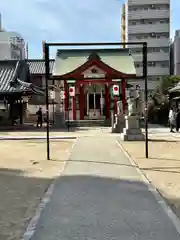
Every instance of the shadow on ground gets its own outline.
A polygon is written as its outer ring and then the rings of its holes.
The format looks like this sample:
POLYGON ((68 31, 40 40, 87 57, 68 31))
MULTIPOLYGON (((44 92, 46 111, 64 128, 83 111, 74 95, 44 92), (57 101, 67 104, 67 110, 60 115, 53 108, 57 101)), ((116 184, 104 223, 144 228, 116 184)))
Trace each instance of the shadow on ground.
POLYGON ((180 139, 155 139, 149 138, 148 141, 151 142, 156 142, 161 143, 162 141, 162 143, 166 142, 175 143, 179 143, 180 141, 180 139))
POLYGON ((101 177, 89 175, 81 175, 79 176, 67 175, 59 178, 52 196, 51 201, 43 212, 41 219, 38 224, 36 233, 31 240, 38 240, 51 239, 55 240, 64 239, 76 239, 80 240, 87 239, 140 239, 167 240, 171 239, 175 240, 180 238, 179 234, 176 231, 172 223, 161 207, 156 201, 154 196, 148 190, 147 186, 143 183, 139 181, 101 177))
POLYGON ((4 168, 0 168, 0 240, 10 240, 8 239, 18 240, 20 239, 29 221, 33 216, 37 207, 47 188, 52 181, 52 179, 32 178, 23 175, 25 174, 20 170, 15 170, 4 168))
MULTIPOLYGON (((48 234, 54 234, 53 240, 66 239, 87 239, 88 237, 92 239, 126 239, 127 235, 130 239, 141 234, 141 239, 149 239, 153 231, 155 231, 153 240, 170 239, 174 240, 179 239, 169 219, 163 219, 164 213, 158 204, 155 204, 155 199, 153 195, 149 193, 146 185, 139 181, 101 177, 89 175, 76 176, 68 175, 59 177, 56 183, 56 189, 45 211, 43 211, 41 220, 38 225, 38 229, 44 232, 37 231, 32 240, 51 239, 48 234)), ((5 240, 10 239, 19 240, 26 228, 49 184, 51 183, 52 179, 28 178, 22 171, 7 169, 0 169, 0 190, 1 194, 0 217, 0 239, 5 240)), ((180 199, 170 199, 171 203, 176 203, 176 205, 180 203, 180 199)), ((176 213, 180 213, 179 208, 176 213)))

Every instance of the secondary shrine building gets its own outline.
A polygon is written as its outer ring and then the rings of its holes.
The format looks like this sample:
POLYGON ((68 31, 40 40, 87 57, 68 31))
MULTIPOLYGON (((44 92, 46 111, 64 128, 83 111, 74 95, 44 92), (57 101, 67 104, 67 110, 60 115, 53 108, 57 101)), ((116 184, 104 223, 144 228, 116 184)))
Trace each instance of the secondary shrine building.
POLYGON ((101 119, 109 120, 111 111, 117 112, 117 101, 122 101, 122 110, 125 114, 126 108, 126 80, 136 77, 136 72, 133 57, 129 54, 129 50, 119 48, 117 49, 88 49, 58 50, 55 61, 53 72, 53 77, 58 80, 63 80, 65 93, 64 106, 65 115, 72 120, 101 119), (113 93, 113 87, 116 87, 119 93, 114 96, 113 93), (70 88, 73 93, 69 92, 70 88))

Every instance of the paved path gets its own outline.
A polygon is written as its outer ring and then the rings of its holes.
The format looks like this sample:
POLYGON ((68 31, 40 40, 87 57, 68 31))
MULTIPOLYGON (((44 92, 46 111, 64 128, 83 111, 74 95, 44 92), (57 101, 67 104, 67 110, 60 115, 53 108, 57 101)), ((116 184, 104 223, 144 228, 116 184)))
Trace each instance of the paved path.
POLYGON ((135 168, 131 165, 129 161, 123 154, 117 145, 115 138, 108 138, 104 136, 85 137, 81 137, 78 141, 74 149, 63 174, 57 181, 51 200, 46 206, 42 214, 35 233, 31 240, 127 240, 179 240, 180 236, 177 232, 170 219, 156 201, 154 196, 148 189, 141 179, 135 168))

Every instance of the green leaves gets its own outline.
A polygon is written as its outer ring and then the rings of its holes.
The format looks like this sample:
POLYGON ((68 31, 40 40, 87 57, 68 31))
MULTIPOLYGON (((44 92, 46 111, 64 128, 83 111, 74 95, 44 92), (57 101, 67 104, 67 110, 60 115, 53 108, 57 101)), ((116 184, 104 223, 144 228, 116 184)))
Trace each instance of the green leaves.
POLYGON ((180 83, 180 77, 178 76, 167 76, 163 78, 160 80, 159 88, 159 92, 160 90, 161 94, 167 94, 167 91, 171 88, 173 88, 179 81, 180 83))

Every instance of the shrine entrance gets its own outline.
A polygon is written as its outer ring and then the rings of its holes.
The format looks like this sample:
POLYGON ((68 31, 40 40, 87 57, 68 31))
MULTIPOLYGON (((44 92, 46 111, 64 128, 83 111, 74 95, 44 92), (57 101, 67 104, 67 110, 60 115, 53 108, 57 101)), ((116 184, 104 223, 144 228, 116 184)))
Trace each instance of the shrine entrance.
POLYGON ((111 120, 111 110, 115 115, 117 112, 117 101, 121 101, 122 105, 122 112, 125 113, 126 109, 126 79, 131 78, 136 76, 133 58, 129 54, 129 49, 86 49, 66 50, 67 49, 57 51, 57 57, 55 61, 53 76, 54 79, 61 79, 64 83, 64 89, 66 98, 64 100, 64 104, 65 120, 69 121, 90 120, 111 120), (117 86, 118 90, 118 94, 112 94, 112 87, 117 86), (69 91, 73 89, 73 94, 69 91))
MULTIPOLYGON (((146 137, 146 157, 148 157, 148 140, 147 97, 147 42, 140 42, 121 43, 118 42, 114 43, 44 43, 45 69, 46 91, 46 105, 47 127, 47 159, 50 160, 49 147, 49 120, 48 87, 48 81, 53 79, 53 85, 60 86, 60 82, 64 83, 62 90, 63 94, 61 100, 62 108, 62 112, 60 120, 64 125, 64 120, 63 116, 66 116, 66 112, 70 110, 68 109, 69 103, 69 99, 72 103, 72 116, 73 122, 77 117, 77 82, 81 81, 79 89, 79 115, 80 119, 90 112, 91 99, 94 99, 92 109, 95 111, 98 104, 99 93, 95 94, 89 94, 88 98, 86 94, 86 99, 89 103, 88 105, 85 101, 84 87, 86 79, 90 81, 94 79, 97 81, 106 80, 103 82, 106 87, 107 91, 104 98, 108 97, 110 94, 108 81, 113 82, 120 80, 122 101, 123 109, 123 114, 126 114, 125 110, 126 104, 126 81, 130 79, 145 79, 145 85, 146 115, 145 119, 146 137), (136 70, 134 60, 128 45, 138 45, 142 46, 143 57, 142 55, 143 62, 142 75, 138 76, 136 74, 136 70), (61 48, 57 50, 55 61, 52 72, 52 76, 50 78, 50 66, 49 62, 50 54, 49 50, 50 46, 55 46, 61 48), (74 80, 73 86, 69 86, 68 80, 74 80), (93 71, 94 66, 100 70, 98 73, 93 71), (90 70, 92 74, 87 74, 90 70), (70 48, 63 48, 72 46, 70 48)), ((116 93, 114 96, 114 101, 117 101, 117 96, 119 96, 116 91, 120 89, 115 82, 114 89, 116 93)), ((103 104, 107 107, 108 101, 103 104)), ((106 111, 106 118, 109 112, 110 111, 106 111)), ((69 129, 69 118, 68 120, 68 131, 69 129)), ((115 108, 118 105, 114 104, 115 108)))
POLYGON ((82 120, 104 120, 109 118, 109 113, 107 113, 107 110, 110 111, 109 106, 110 96, 108 96, 107 89, 107 85, 106 85, 102 83, 95 83, 95 81, 91 82, 93 83, 88 83, 84 82, 84 84, 78 84, 77 82, 77 86, 76 88, 78 93, 78 87, 80 90, 81 94, 78 98, 78 94, 77 95, 77 103, 78 105, 78 100, 81 101, 79 105, 80 106, 79 111, 79 117, 77 113, 77 119, 82 120))
POLYGON ((85 80, 81 80, 71 83, 65 82, 66 88, 68 92, 72 85, 75 90, 74 96, 65 99, 65 104, 66 120, 81 120, 110 120, 111 112, 112 110, 114 114, 117 113, 117 101, 121 101, 122 105, 122 111, 125 112, 126 108, 126 104, 125 87, 126 85, 125 80, 120 80, 116 81, 104 79, 100 80, 92 79, 94 80, 89 80, 83 79, 85 80), (112 92, 113 86, 116 84, 119 88, 119 92, 118 96, 114 96, 112 92))
POLYGON ((86 84, 84 88, 85 101, 84 112, 84 119, 96 120, 101 119, 105 119, 105 110, 104 112, 105 106, 105 86, 103 85, 97 84, 91 83, 93 84, 86 84))

